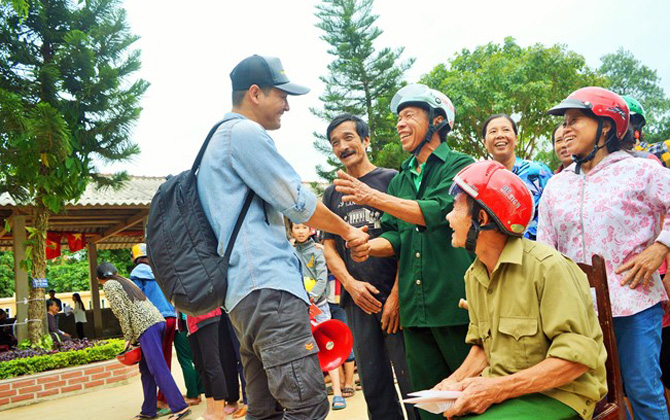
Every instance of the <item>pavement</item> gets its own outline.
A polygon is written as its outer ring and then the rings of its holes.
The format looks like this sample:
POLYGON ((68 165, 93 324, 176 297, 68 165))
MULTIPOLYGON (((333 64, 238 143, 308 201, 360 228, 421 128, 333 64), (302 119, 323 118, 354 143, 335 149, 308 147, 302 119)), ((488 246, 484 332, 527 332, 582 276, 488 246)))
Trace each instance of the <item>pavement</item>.
MULTIPOLYGON (((35 420, 39 419, 56 420, 120 420, 131 419, 139 413, 143 397, 139 375, 130 380, 127 384, 114 387, 97 389, 91 392, 64 397, 27 406, 1 411, 0 416, 3 420, 35 420)), ((367 408, 362 392, 358 390, 353 397, 346 399, 347 409, 332 412, 328 415, 327 420, 367 420, 367 408)), ((172 363, 174 377, 180 389, 185 390, 182 374, 175 356, 172 363)), ((204 398, 202 403, 192 407, 192 414, 185 420, 194 420, 204 413, 205 406, 204 398)), ((161 418, 167 420, 167 416, 161 418)), ((332 397, 328 397, 331 402, 332 397)))

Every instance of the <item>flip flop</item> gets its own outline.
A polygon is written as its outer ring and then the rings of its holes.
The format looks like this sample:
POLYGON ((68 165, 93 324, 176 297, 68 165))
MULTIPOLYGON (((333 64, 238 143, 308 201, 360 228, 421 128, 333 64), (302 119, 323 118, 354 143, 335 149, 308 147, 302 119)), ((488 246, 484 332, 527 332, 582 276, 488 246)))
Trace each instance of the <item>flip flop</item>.
POLYGON ((179 420, 183 418, 184 418, 190 414, 191 414, 191 410, 190 409, 186 409, 186 410, 180 413, 175 413, 168 418, 168 420, 179 420))
POLYGON ((155 419, 158 417, 156 416, 151 416, 140 413, 133 418, 133 420, 140 420, 155 419))
POLYGON ((345 409, 347 405, 345 399, 341 396, 333 396, 332 402, 331 406, 332 410, 340 410, 345 409))
POLYGON ((168 408, 162 408, 157 411, 157 416, 155 417, 162 417, 170 414, 173 412, 168 408))
POLYGON ((246 417, 247 413, 247 405, 244 405, 244 404, 233 414, 232 418, 236 419, 238 418, 242 418, 246 417))

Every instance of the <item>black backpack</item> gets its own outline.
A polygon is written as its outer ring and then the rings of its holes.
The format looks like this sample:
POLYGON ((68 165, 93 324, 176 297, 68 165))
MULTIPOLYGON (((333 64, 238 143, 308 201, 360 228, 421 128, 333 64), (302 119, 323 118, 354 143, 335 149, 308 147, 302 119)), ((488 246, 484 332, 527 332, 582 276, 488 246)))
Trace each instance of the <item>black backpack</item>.
POLYGON ((229 120, 221 120, 211 129, 191 169, 170 177, 159 187, 152 200, 146 231, 147 254, 157 282, 168 300, 181 312, 191 315, 203 315, 224 304, 227 288, 227 273, 229 261, 235 240, 254 195, 250 188, 223 257, 217 253, 218 241, 205 215, 198 193, 196 175, 209 141, 220 125, 229 120))

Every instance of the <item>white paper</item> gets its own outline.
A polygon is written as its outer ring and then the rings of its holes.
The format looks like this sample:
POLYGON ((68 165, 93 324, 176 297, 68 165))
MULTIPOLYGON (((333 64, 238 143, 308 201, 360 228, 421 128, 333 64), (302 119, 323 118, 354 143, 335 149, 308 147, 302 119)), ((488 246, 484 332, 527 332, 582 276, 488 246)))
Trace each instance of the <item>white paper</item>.
POLYGON ((450 408, 461 394, 461 391, 449 391, 427 390, 423 390, 407 394, 413 398, 404 399, 403 402, 406 403, 416 404, 416 407, 434 414, 441 414, 450 408))

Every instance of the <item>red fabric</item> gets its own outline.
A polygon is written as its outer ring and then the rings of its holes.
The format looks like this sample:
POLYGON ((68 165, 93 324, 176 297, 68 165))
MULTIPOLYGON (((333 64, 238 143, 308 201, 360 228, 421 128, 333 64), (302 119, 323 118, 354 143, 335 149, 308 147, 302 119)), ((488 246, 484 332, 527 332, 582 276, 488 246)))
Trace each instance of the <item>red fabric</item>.
POLYGON ((62 234, 54 232, 47 232, 46 247, 46 258, 51 259, 55 258, 61 255, 61 248, 60 243, 61 245, 62 234))
MULTIPOLYGON (((172 353, 172 348, 176 331, 176 317, 165 317, 166 324, 162 345, 163 354, 169 370, 171 369, 172 353)), ((157 396, 157 400, 167 403, 167 400, 163 393, 159 389, 159 392, 157 396)))
POLYGON ((187 315, 187 321, 189 334, 193 334, 197 332, 199 323, 205 320, 217 316, 221 316, 222 312, 220 308, 217 308, 204 315, 198 316, 193 316, 187 315))
POLYGON ((86 242, 84 234, 78 233, 68 233, 66 236, 70 252, 73 253, 82 249, 86 246, 86 242))

